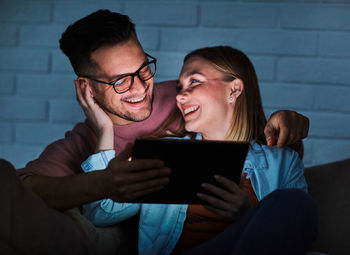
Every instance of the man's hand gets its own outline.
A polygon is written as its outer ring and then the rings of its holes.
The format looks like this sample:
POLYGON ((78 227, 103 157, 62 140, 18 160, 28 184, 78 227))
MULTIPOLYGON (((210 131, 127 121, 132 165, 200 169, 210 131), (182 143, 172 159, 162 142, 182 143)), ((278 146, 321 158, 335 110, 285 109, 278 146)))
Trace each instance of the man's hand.
POLYGON ((131 201, 139 197, 161 190, 169 181, 170 169, 165 167, 163 162, 159 160, 138 160, 128 161, 132 152, 132 145, 128 144, 123 152, 122 152, 115 158, 111 160, 105 172, 105 177, 100 185, 104 188, 106 196, 112 199, 112 200, 120 202, 131 201))
POLYGON ((309 125, 309 119, 306 117, 294 111, 282 110, 273 113, 270 117, 264 131, 266 137, 267 145, 270 146, 277 144, 277 147, 282 147, 286 145, 290 145, 298 142, 304 138, 308 135, 309 125))
MULTIPOLYGON (((246 192, 233 181, 225 177, 221 176, 214 176, 219 185, 221 185, 223 188, 210 184, 206 183, 202 184, 203 189, 213 194, 214 196, 209 195, 202 193, 198 193, 197 196, 208 204, 203 206, 209 210, 225 218, 229 221, 233 221, 240 215, 244 214, 251 207, 250 203, 249 198, 246 192)), ((241 179, 246 177, 246 173, 242 173, 241 179)))

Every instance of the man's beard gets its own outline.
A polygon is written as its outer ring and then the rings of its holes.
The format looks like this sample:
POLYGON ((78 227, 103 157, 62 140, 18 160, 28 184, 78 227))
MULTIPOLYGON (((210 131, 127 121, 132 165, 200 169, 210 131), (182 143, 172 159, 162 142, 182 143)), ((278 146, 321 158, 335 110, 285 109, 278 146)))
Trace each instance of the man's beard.
POLYGON ((104 111, 119 117, 125 120, 135 122, 140 122, 146 120, 151 114, 153 110, 153 94, 150 100, 150 108, 148 112, 147 110, 147 113, 141 115, 140 113, 134 113, 126 111, 125 113, 118 112, 108 107, 106 107, 95 99, 95 101, 104 111))
POLYGON ((140 122, 145 120, 151 115, 153 108, 151 103, 150 109, 147 114, 142 114, 144 115, 138 114, 127 112, 123 114, 124 113, 120 113, 113 111, 106 110, 108 111, 114 115, 115 115, 123 119, 130 121, 136 122, 140 122))

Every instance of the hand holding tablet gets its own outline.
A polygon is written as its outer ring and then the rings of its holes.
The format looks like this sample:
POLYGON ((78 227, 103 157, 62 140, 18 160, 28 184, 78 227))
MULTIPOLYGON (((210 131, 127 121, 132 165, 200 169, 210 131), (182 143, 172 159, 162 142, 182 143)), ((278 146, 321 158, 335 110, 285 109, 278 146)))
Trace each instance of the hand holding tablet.
POLYGON ((215 184, 214 174, 224 176, 232 180, 238 184, 239 183, 244 162, 248 151, 249 143, 242 143, 223 141, 184 140, 177 139, 136 139, 132 159, 159 159, 165 162, 165 165, 171 169, 170 182, 160 191, 139 198, 129 202, 140 203, 186 204, 202 204, 203 202, 195 195, 204 191, 201 185, 204 183, 210 183, 215 184))

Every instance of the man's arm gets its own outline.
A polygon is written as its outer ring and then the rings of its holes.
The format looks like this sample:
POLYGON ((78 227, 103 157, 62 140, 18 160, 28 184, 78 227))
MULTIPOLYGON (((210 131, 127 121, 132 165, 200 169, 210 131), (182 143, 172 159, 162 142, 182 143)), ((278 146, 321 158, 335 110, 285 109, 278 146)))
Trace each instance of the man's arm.
POLYGON ((277 144, 278 148, 287 145, 297 146, 292 148, 298 150, 302 149, 302 145, 301 140, 306 137, 307 137, 309 128, 309 119, 306 117, 294 111, 285 110, 281 110, 273 113, 270 117, 264 131, 266 137, 267 143, 269 146, 277 144))
POLYGON ((102 173, 96 172, 85 173, 81 174, 61 177, 53 177, 36 175, 32 175, 23 180, 24 186, 26 186, 39 196, 49 207, 63 211, 90 202, 101 199, 105 196, 102 185, 100 182, 102 173))
POLYGON ((60 210, 65 210, 88 203, 105 198, 110 198, 117 202, 129 201, 136 198, 162 189, 169 181, 170 169, 165 167, 163 162, 158 160, 141 160, 127 161, 132 152, 132 146, 128 145, 125 150, 110 162, 106 170, 95 171, 74 175, 62 177, 50 177, 34 175, 28 177, 24 180, 24 184, 32 190, 50 207, 60 210))

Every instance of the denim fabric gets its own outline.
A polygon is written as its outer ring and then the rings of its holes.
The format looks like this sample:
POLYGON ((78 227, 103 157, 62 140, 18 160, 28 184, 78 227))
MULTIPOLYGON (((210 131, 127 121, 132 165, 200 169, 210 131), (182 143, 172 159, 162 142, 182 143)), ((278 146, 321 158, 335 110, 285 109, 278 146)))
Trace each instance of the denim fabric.
MULTIPOLYGON (((110 199, 105 199, 88 204, 83 207, 83 214, 95 224, 101 226, 111 225, 124 220, 133 216, 140 212, 139 235, 139 254, 170 254, 178 241, 181 234, 183 225, 186 217, 187 205, 177 205, 165 204, 166 205, 143 204, 117 203, 110 199)), ((261 200, 270 193, 277 189, 296 188, 307 192, 307 185, 304 176, 304 167, 297 153, 289 148, 285 148, 269 147, 264 145, 260 145, 252 140, 244 165, 243 171, 247 173, 247 178, 250 178, 254 190, 259 200, 261 200)), ((107 153, 103 156, 98 153, 91 156, 82 164, 82 168, 86 172, 95 170, 93 164, 100 166, 106 162, 104 156, 109 155, 111 161, 113 153, 107 153), (84 166, 89 166, 89 169, 84 169, 84 166)), ((198 133, 196 139, 203 139, 198 133)), ((189 139, 189 137, 181 138, 182 139, 189 139)))

